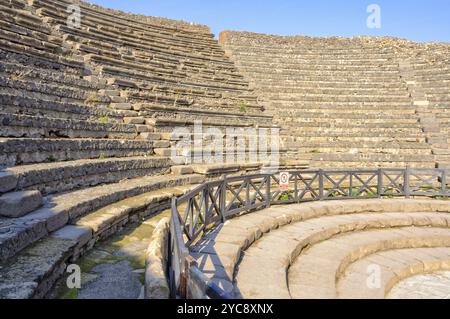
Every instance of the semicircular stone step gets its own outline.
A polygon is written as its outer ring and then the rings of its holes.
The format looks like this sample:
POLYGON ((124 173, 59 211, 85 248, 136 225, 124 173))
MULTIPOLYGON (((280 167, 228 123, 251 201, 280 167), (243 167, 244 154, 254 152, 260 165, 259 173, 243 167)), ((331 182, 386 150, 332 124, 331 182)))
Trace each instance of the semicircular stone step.
MULTIPOLYGON (((450 212, 448 201, 420 199, 409 200, 401 199, 372 199, 370 200, 342 200, 313 202, 283 206, 275 206, 256 212, 233 218, 208 233, 190 249, 190 254, 197 262, 200 268, 211 281, 216 283, 230 293, 234 294, 233 281, 235 268, 243 252, 257 240, 267 233, 289 224, 326 216, 335 216, 347 214, 395 212, 442 212, 446 213, 450 212)), ((239 293, 235 296, 239 298, 239 293)))
POLYGON ((43 204, 43 198, 41 192, 37 190, 26 191, 12 192, 4 194, 0 196, 0 215, 5 217, 14 218, 21 217, 38 208, 43 204))
POLYGON ((437 248, 419 248, 394 250, 379 252, 357 261, 349 266, 344 273, 338 280, 337 285, 338 297, 345 299, 383 299, 387 297, 394 286, 403 280, 410 277, 421 274, 445 270, 450 270, 450 248, 446 247, 439 247, 437 248))
POLYGON ((338 279, 345 271, 347 267, 358 260, 370 255, 383 251, 407 248, 450 247, 450 229, 446 228, 412 227, 405 227, 396 229, 374 230, 347 234, 330 239, 315 245, 300 255, 289 269, 288 282, 291 296, 295 299, 334 299, 338 297, 336 283, 338 279))
POLYGON ((362 213, 360 214, 350 214, 320 217, 292 224, 273 231, 265 235, 246 250, 242 259, 236 271, 236 290, 245 298, 269 298, 290 298, 287 280, 287 270, 304 249, 331 238, 348 233, 374 229, 414 226, 448 227, 450 223, 450 214, 440 213, 362 213), (254 272, 255 267, 258 267, 258 273, 254 272))

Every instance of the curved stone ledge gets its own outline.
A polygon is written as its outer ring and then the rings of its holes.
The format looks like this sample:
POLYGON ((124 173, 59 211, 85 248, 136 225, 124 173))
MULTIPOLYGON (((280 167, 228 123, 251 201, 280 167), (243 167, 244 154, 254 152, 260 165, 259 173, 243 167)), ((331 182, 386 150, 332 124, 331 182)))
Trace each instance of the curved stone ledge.
POLYGON ((343 215, 317 218, 283 227, 264 236, 244 252, 243 258, 236 271, 236 286, 241 295, 246 298, 278 298, 285 297, 290 298, 286 278, 289 267, 303 251, 321 242, 332 239, 336 236, 344 236, 354 232, 360 232, 390 228, 398 228, 410 226, 425 227, 447 227, 450 223, 450 217, 440 213, 375 213, 371 214, 365 214, 343 215), (260 265, 258 276, 251 276, 252 271, 256 265, 260 265), (260 280, 266 278, 265 282, 260 280))
POLYGON ((289 290, 293 299, 307 299, 338 298, 336 282, 348 266, 352 263, 369 255, 388 250, 408 248, 450 247, 450 230, 441 228, 411 227, 404 227, 397 229, 392 229, 371 231, 349 234, 319 243, 300 255, 297 261, 290 267, 288 279, 289 290))
POLYGON ((338 279, 337 284, 338 297, 346 299, 382 299, 387 297, 394 286, 400 282, 413 276, 445 270, 450 270, 450 248, 438 247, 440 248, 423 248, 392 250, 370 255, 352 264, 347 268, 342 276, 338 279), (379 272, 379 278, 375 278, 378 282, 368 282, 370 274, 369 270, 373 270, 374 264, 379 272))
MULTIPOLYGON (((438 212, 446 213, 450 212, 450 206, 448 201, 428 200, 424 199, 418 200, 394 199, 377 199, 373 200, 344 200, 316 202, 284 206, 276 206, 260 211, 232 219, 208 234, 191 249, 191 255, 197 262, 200 268, 210 279, 229 292, 234 294, 233 280, 236 266, 244 251, 265 234, 284 226, 290 224, 327 216, 349 215, 363 213, 403 212, 407 213, 424 212, 438 212)), ((444 222, 438 218, 437 225, 443 226, 444 222)), ((426 220, 424 224, 429 224, 431 220, 426 220)), ((421 224, 420 219, 416 223, 421 224)))
POLYGON ((169 226, 170 218, 163 218, 158 224, 153 233, 150 245, 147 250, 146 257, 145 288, 145 299, 168 299, 170 296, 170 289, 166 272, 168 257, 168 252, 167 250, 168 246, 169 226))

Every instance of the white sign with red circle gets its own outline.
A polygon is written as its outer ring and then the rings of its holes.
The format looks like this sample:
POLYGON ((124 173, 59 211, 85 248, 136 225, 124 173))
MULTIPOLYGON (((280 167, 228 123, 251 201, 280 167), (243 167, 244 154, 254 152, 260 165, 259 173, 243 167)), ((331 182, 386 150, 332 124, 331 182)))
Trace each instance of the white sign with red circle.
POLYGON ((290 176, 289 172, 281 172, 280 175, 279 179, 280 189, 281 191, 285 191, 289 189, 289 184, 290 176))

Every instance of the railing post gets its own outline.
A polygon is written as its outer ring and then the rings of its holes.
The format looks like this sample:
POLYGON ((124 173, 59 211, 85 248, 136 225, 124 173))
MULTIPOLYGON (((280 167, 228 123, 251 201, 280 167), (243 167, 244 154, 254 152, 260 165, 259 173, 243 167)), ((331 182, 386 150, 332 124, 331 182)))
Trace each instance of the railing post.
POLYGON ((250 191, 250 179, 249 177, 245 177, 246 189, 246 204, 247 208, 246 210, 248 211, 252 204, 251 202, 250 191))
POLYGON ((410 170, 409 166, 407 166, 404 173, 404 194, 406 198, 410 198, 411 197, 410 188, 410 170))
POLYGON ((349 171, 351 172, 348 172, 349 178, 349 197, 350 199, 353 198, 353 172, 349 171))
POLYGON ((319 172, 319 198, 320 200, 324 200, 324 173, 322 169, 320 169, 319 172))
POLYGON ((383 190, 383 171, 380 167, 378 170, 377 183, 377 194, 378 198, 381 198, 383 190))
POLYGON ((225 222, 226 218, 226 197, 227 183, 227 179, 225 176, 219 187, 221 187, 220 191, 219 208, 222 221, 223 222, 225 222))
MULTIPOLYGON (((209 194, 210 190, 208 184, 204 189, 202 193, 203 199, 204 199, 205 217, 205 227, 209 225, 209 219, 210 221, 212 211, 210 210, 209 199, 209 194)), ((200 214, 202 213, 200 212, 199 212, 200 214)))
POLYGON ((271 175, 267 174, 265 178, 266 178, 266 182, 265 180, 266 186, 266 208, 269 208, 271 205, 271 175))

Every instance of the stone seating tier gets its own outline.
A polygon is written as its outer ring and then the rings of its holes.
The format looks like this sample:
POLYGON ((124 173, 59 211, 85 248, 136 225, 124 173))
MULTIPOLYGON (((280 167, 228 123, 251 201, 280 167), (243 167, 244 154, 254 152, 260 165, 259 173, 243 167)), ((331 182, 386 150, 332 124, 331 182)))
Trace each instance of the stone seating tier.
MULTIPOLYGON (((338 298, 351 291, 335 289, 353 272, 348 271, 359 262, 378 253, 396 252, 400 249, 416 249, 448 247, 450 235, 449 229, 448 205, 445 201, 380 199, 374 200, 337 201, 308 203, 286 206, 277 206, 231 219, 217 229, 209 233, 191 249, 191 255, 198 263, 202 271, 213 281, 237 298, 338 298), (260 270, 255 273, 255 267, 260 270)), ((403 273, 397 280, 433 268, 422 265, 416 271, 403 273)), ((438 260, 448 261, 448 255, 440 254, 438 260)), ((361 289, 365 282, 352 282, 361 289)))

